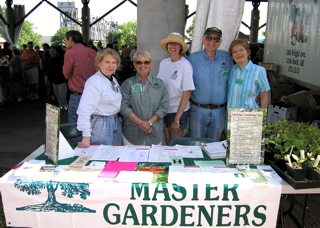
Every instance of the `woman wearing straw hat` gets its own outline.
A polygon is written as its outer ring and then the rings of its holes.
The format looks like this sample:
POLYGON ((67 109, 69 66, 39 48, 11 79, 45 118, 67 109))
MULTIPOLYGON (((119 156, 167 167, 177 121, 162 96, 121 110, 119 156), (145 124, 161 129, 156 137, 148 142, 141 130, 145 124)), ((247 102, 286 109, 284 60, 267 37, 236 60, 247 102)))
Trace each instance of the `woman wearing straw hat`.
POLYGON ((156 76, 165 82, 169 96, 170 105, 169 105, 168 114, 164 118, 164 132, 166 144, 169 144, 172 139, 184 136, 183 135, 184 129, 187 128, 190 111, 189 112, 190 106, 189 100, 191 93, 191 91, 195 89, 193 81, 193 70, 191 65, 187 59, 181 55, 188 50, 188 47, 184 41, 183 36, 178 33, 170 33, 168 37, 160 41, 160 46, 170 54, 170 58, 163 59, 160 63, 158 76, 156 76))

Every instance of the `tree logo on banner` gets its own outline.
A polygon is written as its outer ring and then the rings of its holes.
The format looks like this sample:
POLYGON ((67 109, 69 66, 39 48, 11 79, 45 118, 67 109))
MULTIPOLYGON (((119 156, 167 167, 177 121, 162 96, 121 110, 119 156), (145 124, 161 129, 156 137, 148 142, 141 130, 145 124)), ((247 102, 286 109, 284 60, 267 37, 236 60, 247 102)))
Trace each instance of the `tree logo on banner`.
POLYGON ((79 212, 90 213, 96 213, 96 210, 89 209, 80 204, 67 204, 59 203, 56 198, 55 194, 59 187, 62 192, 60 193, 68 198, 72 198, 76 195, 79 195, 81 199, 86 200, 90 193, 89 188, 89 184, 83 183, 80 184, 76 183, 56 182, 46 181, 37 181, 33 182, 33 180, 24 178, 23 179, 19 179, 13 184, 16 188, 23 192, 25 192, 29 195, 41 195, 41 190, 46 189, 48 193, 48 198, 44 203, 40 204, 29 205, 17 208, 15 210, 22 211, 34 211, 41 212, 39 211, 47 212, 51 211, 58 212, 81 213, 79 212))

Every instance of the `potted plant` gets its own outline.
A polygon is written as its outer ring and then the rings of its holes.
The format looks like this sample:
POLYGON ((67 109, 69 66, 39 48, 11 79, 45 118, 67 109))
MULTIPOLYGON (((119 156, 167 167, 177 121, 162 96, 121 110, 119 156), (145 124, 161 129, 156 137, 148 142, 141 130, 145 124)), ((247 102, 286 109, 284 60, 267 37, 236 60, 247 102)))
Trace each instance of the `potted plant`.
POLYGON ((291 159, 290 154, 288 155, 287 156, 288 163, 286 163, 287 172, 289 176, 290 176, 296 181, 300 181, 304 180, 307 176, 308 171, 308 167, 307 167, 303 164, 306 160, 305 155, 304 157, 304 152, 302 149, 300 152, 300 157, 299 157, 295 154, 291 156, 294 158, 295 162, 291 162, 291 159))
POLYGON ((270 152, 274 158, 273 159, 276 165, 280 167, 284 171, 286 170, 285 163, 288 162, 287 156, 289 153, 291 158, 293 156, 299 157, 301 149, 302 150, 306 151, 307 156, 303 158, 307 165, 309 160, 313 161, 320 150, 320 129, 315 128, 311 124, 307 123, 299 122, 291 122, 286 120, 282 120, 272 124, 268 124, 264 126, 264 134, 265 138, 264 141, 266 150, 270 152))
POLYGON ((310 180, 320 180, 320 168, 319 164, 320 160, 320 154, 318 154, 315 160, 314 158, 312 162, 311 159, 308 165, 309 169, 309 175, 308 175, 310 180))

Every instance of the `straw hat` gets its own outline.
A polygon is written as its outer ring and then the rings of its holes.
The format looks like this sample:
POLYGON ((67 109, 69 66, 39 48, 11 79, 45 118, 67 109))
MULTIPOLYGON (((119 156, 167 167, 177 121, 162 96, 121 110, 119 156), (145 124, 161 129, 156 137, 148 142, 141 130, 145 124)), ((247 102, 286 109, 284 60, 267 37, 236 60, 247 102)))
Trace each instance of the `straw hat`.
POLYGON ((184 53, 188 50, 188 46, 187 45, 184 41, 184 39, 182 35, 178 33, 172 33, 170 34, 169 34, 167 38, 160 41, 160 45, 163 49, 167 51, 167 43, 171 42, 175 42, 180 44, 182 47, 182 53, 184 53))

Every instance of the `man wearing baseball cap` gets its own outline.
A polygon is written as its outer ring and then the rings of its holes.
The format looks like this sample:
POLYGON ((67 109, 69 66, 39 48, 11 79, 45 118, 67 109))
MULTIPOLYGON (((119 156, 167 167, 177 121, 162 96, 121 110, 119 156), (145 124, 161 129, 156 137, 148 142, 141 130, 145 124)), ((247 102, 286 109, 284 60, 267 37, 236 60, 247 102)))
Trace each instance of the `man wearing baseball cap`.
POLYGON ((188 58, 193 68, 193 77, 195 88, 196 89, 192 91, 190 101, 191 105, 190 122, 190 131, 191 137, 211 138, 215 141, 221 141, 221 134, 225 127, 226 116, 227 86, 227 80, 233 63, 228 52, 223 50, 219 50, 222 40, 222 31, 216 27, 211 27, 206 29, 206 30, 202 38, 202 41, 205 49, 191 54, 188 58))

